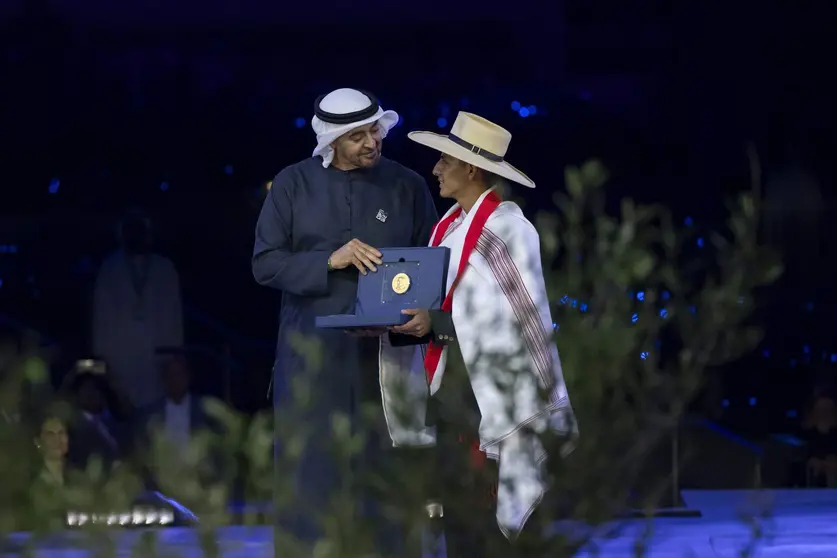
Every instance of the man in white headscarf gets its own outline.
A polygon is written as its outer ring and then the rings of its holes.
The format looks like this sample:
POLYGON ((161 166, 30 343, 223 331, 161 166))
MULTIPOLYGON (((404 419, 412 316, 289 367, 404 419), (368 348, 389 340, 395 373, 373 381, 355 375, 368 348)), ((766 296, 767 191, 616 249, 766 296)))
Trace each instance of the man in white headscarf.
MULTIPOLYGON (((366 402, 379 408, 382 436, 374 429, 364 429, 369 445, 354 467, 354 477, 362 476, 389 458, 384 448, 391 445, 384 431, 379 382, 379 358, 383 331, 345 333, 315 328, 315 316, 354 313, 359 274, 374 273, 381 262, 378 247, 426 246, 437 215, 427 184, 418 174, 382 156, 382 141, 399 120, 397 113, 383 109, 374 95, 354 89, 339 89, 317 99, 311 125, 318 138, 312 157, 285 168, 274 178, 257 223, 252 268, 257 283, 282 291, 278 345, 274 373, 274 406, 277 413, 292 412, 311 431, 294 480, 297 506, 292 517, 282 525, 306 541, 321 535, 318 523, 342 479, 330 444, 333 413, 348 415, 354 434, 361 430, 360 411, 366 402), (309 408, 298 409, 291 392, 292 379, 307 370, 306 354, 299 354, 292 343, 295 335, 318 342, 316 358, 323 364, 312 384, 313 391, 309 408)), ((364 510, 367 520, 375 510, 364 510)))

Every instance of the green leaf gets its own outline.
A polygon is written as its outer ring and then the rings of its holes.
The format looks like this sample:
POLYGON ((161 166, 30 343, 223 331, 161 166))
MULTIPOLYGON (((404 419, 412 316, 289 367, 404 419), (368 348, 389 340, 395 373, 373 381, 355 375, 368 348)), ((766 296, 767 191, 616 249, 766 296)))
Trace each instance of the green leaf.
POLYGON ((565 171, 565 181, 569 194, 575 199, 581 199, 584 193, 584 183, 580 171, 575 167, 568 167, 565 171))
POLYGON ((754 198, 752 194, 747 193, 740 195, 740 206, 744 215, 748 218, 754 218, 756 211, 754 198))
POLYGON ((778 280, 782 274, 784 270, 783 264, 775 264, 770 266, 766 272, 764 277, 761 282, 761 285, 771 284, 778 280))
POLYGON ((637 280, 644 280, 648 278, 654 266, 655 260, 651 254, 646 253, 638 257, 634 262, 632 268, 633 277, 637 280))
POLYGON ((25 376, 28 381, 34 384, 42 384, 48 379, 48 370, 46 362, 42 359, 38 357, 30 357, 25 359, 24 368, 25 376))
POLYGON ((581 169, 581 176, 584 183, 586 185, 593 188, 598 188, 607 182, 609 176, 603 164, 597 160, 592 160, 585 162, 581 169))

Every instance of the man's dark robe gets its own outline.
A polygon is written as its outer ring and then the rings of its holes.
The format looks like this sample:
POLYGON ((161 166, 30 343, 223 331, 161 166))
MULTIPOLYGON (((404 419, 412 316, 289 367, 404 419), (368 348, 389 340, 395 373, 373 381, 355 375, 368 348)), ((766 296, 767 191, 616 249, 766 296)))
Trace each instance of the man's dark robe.
MULTIPOLYGON (((350 416, 354 430, 360 429, 360 413, 363 403, 375 404, 383 419, 379 382, 379 337, 354 338, 342 331, 316 329, 314 323, 316 316, 354 313, 359 272, 354 266, 338 271, 328 271, 328 259, 333 252, 354 238, 374 247, 426 246, 438 217, 427 184, 418 174, 384 157, 375 168, 344 171, 331 167, 324 168, 318 156, 284 168, 275 178, 263 206, 256 229, 252 267, 256 282, 282 291, 278 346, 274 372, 274 408, 278 417, 291 413, 311 433, 295 479, 297 500, 292 529, 298 537, 309 540, 321 533, 310 517, 322 513, 341 478, 330 447, 332 412, 350 416), (302 410, 291 392, 291 380, 306 372, 306 358, 295 351, 290 340, 295 333, 307 340, 319 340, 321 352, 317 356, 322 364, 313 381, 311 408, 302 410), (302 505, 314 513, 302 513, 302 505)), ((375 468, 382 457, 378 450, 389 443, 385 431, 369 432, 366 450, 356 468, 375 468)))

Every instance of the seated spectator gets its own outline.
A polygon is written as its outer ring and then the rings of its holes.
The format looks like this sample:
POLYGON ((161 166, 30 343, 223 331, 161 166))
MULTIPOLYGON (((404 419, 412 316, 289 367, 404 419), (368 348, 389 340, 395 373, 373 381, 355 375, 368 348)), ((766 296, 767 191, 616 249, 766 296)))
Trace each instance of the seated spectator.
MULTIPOLYGON (((139 412, 136 419, 136 435, 146 449, 150 448, 153 435, 162 436, 164 442, 177 453, 152 454, 144 467, 144 475, 147 488, 158 490, 162 489, 156 477, 159 472, 159 467, 172 457, 178 458, 183 456, 189 447, 194 435, 203 430, 219 433, 219 425, 205 410, 204 405, 206 398, 193 392, 191 388, 191 370, 188 360, 180 353, 168 358, 164 366, 163 379, 166 394, 164 398, 139 412)), ((222 471, 226 470, 224 453, 219 451, 213 440, 206 450, 208 454, 201 459, 200 468, 195 471, 201 478, 210 482, 216 481, 223 475, 222 471)))
POLYGON ((69 439, 67 429, 64 420, 49 413, 41 422, 40 426, 35 439, 35 445, 39 453, 40 461, 37 465, 36 482, 49 486, 64 486, 65 482, 66 460, 69 447, 69 439))
POLYGON ((808 451, 807 469, 814 483, 821 486, 837 487, 837 404, 832 396, 824 391, 815 396, 814 400, 803 423, 803 436, 807 443, 808 451))
POLYGON ((69 390, 74 410, 74 414, 69 430, 71 442, 68 454, 69 463, 74 467, 85 468, 91 457, 99 456, 108 469, 117 464, 125 456, 127 443, 122 422, 124 416, 116 395, 107 380, 105 374, 83 370, 75 372, 69 382, 69 390))
MULTIPOLYGON (((34 443, 34 451, 31 460, 22 459, 28 468, 29 483, 22 483, 21 488, 27 491, 28 506, 21 508, 20 527, 25 530, 52 529, 63 525, 66 510, 64 488, 71 483, 72 474, 67 458, 69 443, 68 429, 64 417, 67 413, 56 408, 49 408, 38 416, 29 416, 25 423, 31 429, 28 433, 34 443)), ((9 478, 15 478, 13 473, 9 478)))
POLYGON ((174 447, 185 449, 194 433, 203 429, 215 429, 216 425, 204 408, 204 398, 192 392, 191 381, 191 369, 188 361, 181 353, 168 358, 165 364, 162 379, 165 391, 165 397, 139 412, 137 426, 141 437, 146 437, 152 429, 158 428, 174 447))

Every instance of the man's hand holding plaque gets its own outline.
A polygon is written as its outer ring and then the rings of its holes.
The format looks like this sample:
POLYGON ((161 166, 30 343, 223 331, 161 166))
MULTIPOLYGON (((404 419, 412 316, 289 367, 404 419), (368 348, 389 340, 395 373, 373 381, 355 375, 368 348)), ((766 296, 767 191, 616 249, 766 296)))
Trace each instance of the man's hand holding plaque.
POLYGON ((404 324, 391 327, 390 330, 396 333, 408 335, 421 338, 429 334, 431 329, 431 323, 429 311, 421 309, 404 309, 401 314, 411 316, 411 320, 404 324))
POLYGON ((332 254, 330 262, 330 269, 346 269, 353 265, 361 272, 357 285, 357 294, 354 313, 316 317, 316 326, 322 328, 340 328, 352 335, 369 336, 378 336, 387 331, 423 338, 429 331, 428 311, 439 310, 444 294, 449 250, 443 247, 395 248, 377 249, 354 239, 332 254))
POLYGON ((368 270, 373 272, 377 271, 377 265, 382 265, 381 254, 378 250, 355 238, 334 252, 330 257, 328 261, 329 269, 336 270, 344 269, 353 264, 361 274, 365 275, 368 270))
MULTIPOLYGON (((364 276, 368 271, 377 272, 377 265, 382 264, 381 254, 377 249, 355 238, 337 250, 329 257, 328 264, 330 270, 341 270, 353 265, 364 276)), ((386 328, 348 328, 345 333, 355 337, 374 337, 379 336, 386 332, 386 328)))

